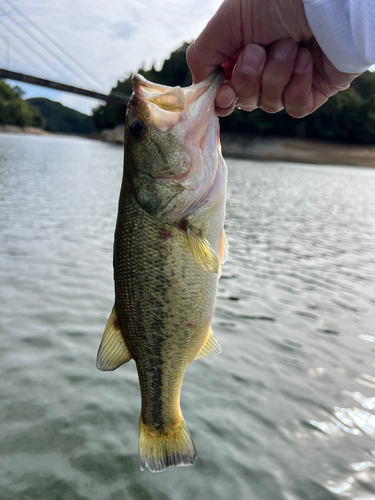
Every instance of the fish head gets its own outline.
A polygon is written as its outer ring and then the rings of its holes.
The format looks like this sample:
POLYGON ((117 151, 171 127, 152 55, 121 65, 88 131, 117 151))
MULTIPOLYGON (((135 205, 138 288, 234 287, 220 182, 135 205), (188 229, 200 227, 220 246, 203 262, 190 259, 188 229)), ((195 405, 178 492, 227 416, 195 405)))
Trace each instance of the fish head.
POLYGON ((221 155, 219 139, 219 124, 214 107, 214 101, 218 90, 224 79, 223 69, 219 68, 203 81, 185 88, 160 85, 148 81, 140 75, 133 75, 133 93, 128 104, 125 129, 125 174, 131 180, 137 200, 146 210, 162 221, 174 222, 180 220, 209 200, 208 196, 217 180, 221 155))

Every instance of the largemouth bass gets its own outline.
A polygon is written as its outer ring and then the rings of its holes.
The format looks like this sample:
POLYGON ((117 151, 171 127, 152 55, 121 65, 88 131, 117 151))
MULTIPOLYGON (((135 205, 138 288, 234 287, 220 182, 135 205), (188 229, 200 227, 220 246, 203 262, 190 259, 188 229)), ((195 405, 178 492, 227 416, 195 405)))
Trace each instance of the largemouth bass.
POLYGON ((214 311, 218 281, 228 248, 224 227, 227 169, 220 150, 218 120, 214 108, 214 98, 224 78, 222 70, 217 70, 201 83, 185 88, 164 86, 149 82, 139 75, 133 75, 133 93, 128 104, 125 128, 125 159, 114 245, 115 304, 106 326, 97 359, 97 367, 102 370, 114 370, 131 359, 135 361, 139 377, 142 401, 139 429, 139 450, 141 469, 147 467, 155 473, 172 466, 194 465, 196 459, 196 451, 180 409, 180 391, 185 370, 193 360, 211 354, 218 354, 221 349, 211 329, 211 321, 214 311))

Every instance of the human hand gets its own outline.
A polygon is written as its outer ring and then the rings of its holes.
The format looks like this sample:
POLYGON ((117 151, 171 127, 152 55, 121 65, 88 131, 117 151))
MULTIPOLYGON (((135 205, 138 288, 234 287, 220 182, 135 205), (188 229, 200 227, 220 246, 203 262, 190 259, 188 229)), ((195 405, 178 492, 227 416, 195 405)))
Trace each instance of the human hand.
POLYGON ((339 91, 347 89, 357 74, 344 73, 335 68, 325 55, 312 34, 305 15, 302 0, 225 0, 217 12, 197 39, 187 50, 187 61, 195 83, 201 81, 220 64, 225 68, 226 80, 219 90, 216 100, 216 111, 219 116, 227 116, 237 107, 250 112, 260 106, 265 112, 276 113, 285 107, 288 114, 296 118, 300 118, 311 113, 339 91))

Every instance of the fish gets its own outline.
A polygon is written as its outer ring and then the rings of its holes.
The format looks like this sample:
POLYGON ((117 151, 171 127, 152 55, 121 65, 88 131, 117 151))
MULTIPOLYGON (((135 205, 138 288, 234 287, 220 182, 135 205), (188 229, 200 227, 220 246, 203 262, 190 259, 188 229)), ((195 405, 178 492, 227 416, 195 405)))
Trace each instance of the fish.
POLYGON ((224 79, 223 70, 219 68, 203 81, 184 88, 154 84, 138 74, 132 76, 133 92, 128 103, 125 122, 124 166, 114 241, 114 276, 115 302, 104 331, 97 357, 97 367, 104 371, 111 371, 133 359, 138 373, 142 401, 139 425, 139 453, 141 470, 148 468, 153 472, 160 472, 170 467, 194 465, 198 456, 180 408, 180 391, 185 370, 192 361, 211 354, 220 354, 221 348, 210 327, 215 307, 218 282, 222 266, 228 257, 228 244, 224 229, 227 178, 227 168, 221 152, 219 137, 219 124, 214 105, 215 96, 224 79))

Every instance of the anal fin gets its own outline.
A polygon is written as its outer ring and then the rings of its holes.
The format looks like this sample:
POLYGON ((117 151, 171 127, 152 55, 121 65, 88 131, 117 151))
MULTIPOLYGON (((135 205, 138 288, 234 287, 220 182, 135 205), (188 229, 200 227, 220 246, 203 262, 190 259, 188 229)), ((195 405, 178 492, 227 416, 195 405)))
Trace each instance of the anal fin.
POLYGON ((213 333, 211 326, 210 326, 208 335, 207 336, 201 348, 195 358, 196 359, 197 359, 210 355, 217 355, 221 353, 222 351, 221 347, 213 333))
POLYGON ((132 359, 132 357, 129 351, 123 336, 118 322, 116 310, 114 305, 111 314, 107 322, 101 343, 98 352, 96 364, 97 368, 103 371, 112 371, 132 359))

